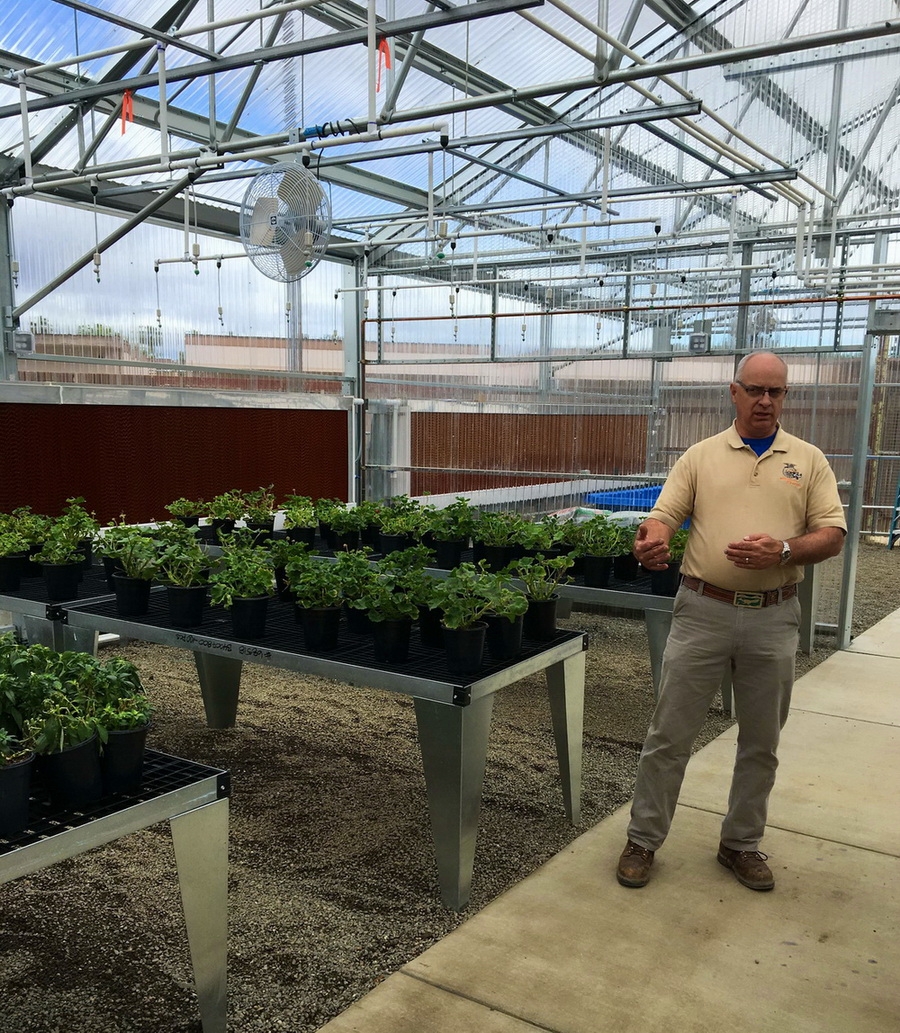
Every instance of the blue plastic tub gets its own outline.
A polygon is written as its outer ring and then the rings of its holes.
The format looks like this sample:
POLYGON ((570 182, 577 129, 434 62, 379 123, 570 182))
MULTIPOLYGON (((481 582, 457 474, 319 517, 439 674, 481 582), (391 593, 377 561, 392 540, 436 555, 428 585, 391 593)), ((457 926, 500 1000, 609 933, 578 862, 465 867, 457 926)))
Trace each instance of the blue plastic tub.
POLYGON ((592 507, 612 511, 634 510, 647 512, 651 510, 656 502, 662 489, 661 485, 653 486, 636 486, 604 492, 594 492, 586 495, 586 504, 592 507))

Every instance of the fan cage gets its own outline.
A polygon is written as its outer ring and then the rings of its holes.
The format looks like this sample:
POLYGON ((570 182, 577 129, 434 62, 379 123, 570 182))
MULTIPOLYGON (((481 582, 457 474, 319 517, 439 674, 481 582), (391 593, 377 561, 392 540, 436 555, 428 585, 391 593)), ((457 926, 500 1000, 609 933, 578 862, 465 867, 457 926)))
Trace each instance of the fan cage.
POLYGON ((247 254, 254 266, 267 277, 283 282, 292 282, 308 274, 324 256, 330 239, 332 220, 329 200, 318 180, 300 164, 280 163, 259 173, 251 180, 243 199, 240 216, 240 234, 247 254))

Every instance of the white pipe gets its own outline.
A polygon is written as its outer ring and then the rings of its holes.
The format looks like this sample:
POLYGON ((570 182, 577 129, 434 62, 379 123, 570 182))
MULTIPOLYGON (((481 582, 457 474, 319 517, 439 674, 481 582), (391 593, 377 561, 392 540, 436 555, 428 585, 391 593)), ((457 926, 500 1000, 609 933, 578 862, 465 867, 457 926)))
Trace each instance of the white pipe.
POLYGON ((806 210, 807 206, 802 204, 798 206, 797 217, 797 225, 795 251, 795 271, 799 274, 803 266, 806 210))
POLYGON ((162 163, 166 163, 168 159, 169 144, 168 137, 168 117, 166 95, 166 69, 165 54, 166 44, 157 43, 158 63, 159 101, 160 145, 160 159, 162 163))
POLYGON ((190 194, 188 190, 185 190, 183 195, 184 203, 184 258, 188 260, 190 253, 190 240, 189 236, 190 222, 190 194))
POLYGON ((368 106, 368 129, 370 133, 374 132, 377 125, 376 90, 377 47, 376 30, 376 0, 368 0, 367 13, 368 106))
POLYGON ((428 152, 428 160, 427 164, 428 172, 427 215, 427 219, 428 237, 434 236, 434 193, 433 189, 434 179, 434 152, 428 152))
POLYGON ((23 155, 26 180, 30 183, 33 176, 27 103, 27 91, 24 73, 18 73, 19 83, 23 137, 23 155))
POLYGON ((158 266, 164 264, 182 264, 188 262, 194 264, 198 262, 209 261, 221 261, 229 259, 247 259, 246 252, 238 252, 234 253, 203 256, 192 256, 187 252, 183 257, 167 258, 158 258, 154 260, 154 266, 158 266))
POLYGON ((445 132, 448 124, 441 122, 415 126, 391 127, 377 130, 374 134, 364 133, 317 141, 302 141, 275 147, 260 148, 256 150, 241 151, 233 156, 227 149, 220 153, 209 152, 193 158, 181 160, 171 160, 127 171, 117 170, 55 179, 47 183, 23 185, 3 189, 2 194, 7 197, 50 191, 60 186, 68 186, 96 180, 118 180, 132 176, 141 176, 151 173, 208 168, 230 163, 277 156, 284 154, 304 152, 352 143, 373 141, 398 136, 414 135, 424 132, 445 132))
POLYGON ((610 166, 611 140, 611 128, 607 127, 604 132, 603 145, 603 175, 601 201, 601 213, 605 216, 608 212, 609 188, 610 166))

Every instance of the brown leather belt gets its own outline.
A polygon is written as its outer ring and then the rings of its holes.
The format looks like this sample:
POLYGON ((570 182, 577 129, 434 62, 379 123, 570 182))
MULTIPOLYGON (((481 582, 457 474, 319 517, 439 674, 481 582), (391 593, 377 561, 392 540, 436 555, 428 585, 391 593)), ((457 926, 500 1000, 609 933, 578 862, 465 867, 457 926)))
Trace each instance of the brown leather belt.
POLYGON ((779 589, 758 592, 750 591, 729 591, 718 587, 691 576, 683 575, 680 583, 685 587, 701 595, 737 606, 753 608, 761 608, 778 604, 795 596, 797 592, 797 584, 791 584, 779 589))

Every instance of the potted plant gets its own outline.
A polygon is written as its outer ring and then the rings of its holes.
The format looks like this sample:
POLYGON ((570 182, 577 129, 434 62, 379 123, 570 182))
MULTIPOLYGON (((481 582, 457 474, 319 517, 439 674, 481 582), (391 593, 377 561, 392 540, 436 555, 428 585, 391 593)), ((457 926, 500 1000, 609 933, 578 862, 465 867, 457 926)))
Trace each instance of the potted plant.
POLYGON ((53 601, 64 601, 76 598, 85 555, 80 550, 80 540, 69 525, 57 519, 50 522, 47 535, 37 552, 32 554, 31 560, 41 565, 49 598, 53 601))
POLYGON ((123 616, 131 617, 146 614, 149 608, 151 583, 159 568, 159 542, 152 536, 154 532, 141 526, 125 524, 123 515, 121 522, 105 529, 97 544, 97 552, 112 564, 111 582, 115 593, 118 611, 123 616))
POLYGON ((39 550, 48 537, 52 519, 42 514, 34 513, 29 505, 13 509, 11 513, 4 515, 4 529, 17 531, 28 543, 27 559, 21 563, 20 577, 26 578, 43 576, 38 563, 29 562, 39 550))
POLYGON ((669 542, 669 559, 666 569, 657 571, 651 570, 649 574, 652 594, 664 596, 675 596, 679 585, 681 564, 689 536, 689 530, 685 528, 680 528, 674 532, 669 542))
POLYGON ((22 570, 22 566, 28 555, 29 543, 26 537, 16 530, 5 526, 0 531, 0 592, 19 590, 22 570))
POLYGON ((328 519, 330 548, 336 552, 344 550, 354 550, 359 547, 361 532, 366 516, 355 507, 342 505, 331 510, 328 519))
POLYGON ((213 605, 220 605, 231 611, 233 631, 236 638, 257 638, 264 635, 269 601, 274 589, 274 574, 270 554, 266 548, 253 543, 243 534, 236 532, 231 539, 223 539, 222 554, 210 576, 210 599, 213 605))
POLYGON ((0 837, 11 838, 27 827, 29 816, 30 792, 34 754, 28 743, 0 724, 0 837))
POLYGON ((25 721, 25 733, 39 758, 41 771, 47 779, 51 800, 55 805, 80 810, 98 801, 102 795, 102 784, 96 727, 91 709, 85 705, 86 699, 77 686, 64 682, 64 687, 51 691, 44 699, 40 712, 32 714, 25 721))
POLYGON ((210 564, 210 558, 197 538, 198 529, 196 525, 173 524, 159 529, 157 533, 161 543, 157 559, 157 577, 164 583, 171 622, 175 627, 194 627, 200 625, 207 600, 210 564))
POLYGON ((383 556, 395 551, 403 551, 419 542, 427 526, 427 513, 418 501, 405 495, 391 497, 387 506, 382 512, 379 545, 383 556))
POLYGON ((575 525, 573 537, 575 555, 582 560, 581 566, 585 586, 602 588, 607 587, 613 569, 613 559, 620 551, 621 526, 613 523, 603 514, 598 514, 585 522, 575 525))
POLYGON ((556 608, 559 585, 571 581, 568 571, 573 565, 573 559, 567 555, 549 558, 539 556, 519 559, 510 569, 523 583, 528 600, 528 607, 524 615, 523 631, 526 637, 544 640, 552 639, 556 632, 556 608))
POLYGON ((521 650, 524 614, 528 611, 529 600, 523 591, 511 585, 504 573, 484 573, 484 589, 490 601, 490 606, 483 616, 487 624, 486 637, 486 647, 492 658, 497 661, 507 661, 516 658, 521 650))
POLYGON ((311 652, 331 651, 337 647, 344 585, 334 562, 311 559, 288 565, 286 574, 295 603, 300 613, 306 647, 311 652))
POLYGON ((364 608, 356 606, 356 602, 365 594, 370 584, 378 578, 378 572, 370 561, 368 548, 349 550, 338 554, 334 566, 341 583, 341 594, 347 617, 348 630, 355 634, 367 634, 372 632, 372 625, 364 608))
POLYGON ((202 500, 193 500, 183 497, 179 497, 168 504, 165 508, 170 515, 186 526, 198 526, 201 517, 207 514, 209 509, 209 504, 202 500))
POLYGON ((271 536, 274 530, 275 517, 277 508, 276 500, 273 490, 273 484, 244 493, 244 516, 247 527, 256 532, 256 539, 258 543, 271 536))
POLYGON ((121 658, 114 658, 97 667, 92 687, 96 708, 94 719, 101 745, 101 777, 104 794, 134 792, 142 782, 144 749, 154 707, 144 691, 137 670, 133 664, 121 658))
POLYGON ((355 507, 358 512, 361 525, 360 534, 360 541, 374 550, 380 549, 380 541, 381 521, 387 509, 386 504, 380 500, 363 499, 358 502, 355 507))
POLYGON ((560 545, 563 535, 563 527, 558 519, 551 515, 539 520, 524 520, 518 532, 518 541, 525 551, 525 555, 534 555, 555 556, 560 554, 560 545))
POLYGON ((485 561, 489 570, 497 572, 503 569, 521 553, 521 534, 526 521, 520 514, 508 511, 482 512, 476 518, 473 533, 477 548, 476 557, 485 561))
POLYGON ((327 547, 333 550, 335 546, 335 534, 332 528, 331 522, 335 514, 346 509, 346 504, 341 500, 326 498, 320 498, 314 502, 314 508, 320 531, 327 547))
POLYGON ((436 566, 441 569, 452 569, 462 561, 462 554, 468 548, 475 524, 475 512, 465 497, 457 496, 456 501, 442 509, 432 508, 427 509, 427 528, 435 554, 436 566))
POLYGON ((61 515, 58 519, 58 524, 65 528, 78 545, 78 549, 83 555, 82 567, 87 568, 91 567, 93 542, 101 527, 93 512, 88 512, 84 506, 85 499, 81 497, 71 497, 66 500, 66 504, 61 515))
POLYGON ((306 541, 295 541, 285 538, 272 538, 262 543, 269 552, 274 574, 277 595, 280 601, 287 602, 292 602, 293 598, 287 578, 287 567, 296 559, 305 559, 313 556, 315 552, 306 541))
POLYGON ((385 663, 402 663, 408 659, 411 626, 418 614, 418 607, 412 587, 404 584, 401 580, 386 573, 381 573, 366 581, 364 592, 351 602, 352 607, 365 611, 369 619, 374 625, 374 654, 377 661, 385 663))
POLYGON ((494 582, 485 578, 486 564, 482 567, 471 563, 463 563, 451 570, 446 578, 438 580, 434 587, 434 599, 442 611, 441 621, 448 668, 451 672, 461 674, 474 674, 481 667, 487 627, 484 617, 491 609, 492 603, 491 592, 494 582))
POLYGON ((282 503, 283 517, 283 524, 287 538, 291 541, 302 541, 311 547, 315 544, 316 531, 318 520, 311 497, 294 494, 290 494, 282 503))
POLYGON ((245 507, 244 495, 236 489, 232 489, 217 495, 209 502, 208 507, 212 528, 214 534, 229 534, 234 528, 236 521, 244 515, 245 507))

